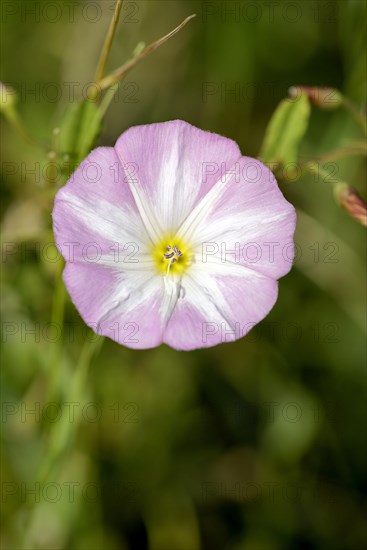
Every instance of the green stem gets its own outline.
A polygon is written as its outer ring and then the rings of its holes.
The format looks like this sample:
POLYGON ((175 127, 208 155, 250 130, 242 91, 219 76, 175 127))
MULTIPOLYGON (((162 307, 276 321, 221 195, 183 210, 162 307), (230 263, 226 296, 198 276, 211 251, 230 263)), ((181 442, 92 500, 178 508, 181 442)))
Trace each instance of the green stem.
MULTIPOLYGON (((66 414, 62 416, 58 429, 51 432, 48 452, 44 462, 41 466, 38 477, 41 483, 46 483, 48 477, 56 463, 58 458, 62 455, 73 438, 80 422, 81 416, 76 417, 75 421, 72 423, 66 414)), ((94 336, 95 340, 92 342, 87 338, 82 349, 71 383, 68 395, 68 402, 75 403, 80 403, 86 383, 90 364, 93 357, 100 351, 104 338, 99 336, 94 336)))
POLYGON ((117 0, 113 17, 111 21, 107 35, 103 46, 95 75, 95 81, 98 82, 103 78, 105 69, 115 33, 117 26, 122 6, 124 0, 117 0))
POLYGON ((308 172, 320 178, 320 175, 323 182, 330 184, 334 187, 338 184, 345 183, 340 180, 336 179, 330 177, 330 173, 326 170, 320 167, 319 162, 311 161, 305 163, 302 167, 302 173, 308 172))
POLYGON ((60 260, 55 278, 56 283, 52 306, 51 321, 61 333, 60 339, 50 343, 49 354, 49 365, 48 363, 49 373, 48 402, 52 401, 57 395, 60 388, 60 380, 61 374, 60 369, 62 353, 61 353, 63 338, 64 316, 66 292, 62 277, 62 273, 64 266, 64 261, 60 260))
POLYGON ((102 120, 111 102, 112 101, 119 86, 119 83, 116 83, 116 84, 109 88, 105 94, 105 95, 98 109, 100 119, 102 120))
MULTIPOLYGON (((335 186, 344 182, 335 178, 331 179, 331 174, 324 169, 320 167, 320 165, 340 159, 355 156, 367 156, 367 146, 365 142, 356 141, 351 143, 344 147, 339 148, 324 154, 314 159, 301 163, 299 166, 301 170, 300 176, 297 181, 301 180, 306 173, 310 173, 317 176, 317 182, 321 176, 323 182, 335 186)), ((275 168, 276 172, 275 172, 280 181, 286 181, 294 183, 295 179, 286 176, 283 172, 276 170, 282 166, 280 164, 275 168)))
MULTIPOLYGON (((59 423, 50 433, 47 450, 42 461, 36 478, 39 484, 42 495, 42 489, 71 444, 75 436, 81 420, 81 414, 74 417, 72 422, 67 414, 63 414, 59 423)), ((83 396, 83 390, 86 384, 87 376, 92 359, 100 350, 105 338, 98 336, 92 341, 87 337, 85 341, 75 370, 71 381, 70 390, 68 397, 68 402, 75 403, 80 403, 83 396)), ((32 528, 37 508, 28 502, 25 509, 26 517, 23 531, 24 535, 21 546, 22 550, 28 550, 34 547, 32 543, 32 528)))
POLYGON ((332 161, 337 160, 351 156, 367 156, 367 147, 366 142, 362 141, 360 142, 355 142, 351 143, 344 147, 339 148, 324 154, 317 158, 315 162, 323 163, 332 161))
POLYGON ((147 46, 137 55, 128 61, 119 68, 107 76, 98 81, 99 87, 103 90, 118 82, 137 64, 144 58, 154 51, 171 38, 185 26, 190 20, 197 15, 193 14, 188 17, 178 26, 167 34, 156 41, 147 46))
POLYGON ((349 100, 348 98, 344 97, 343 100, 343 105, 347 111, 351 114, 357 123, 362 129, 365 135, 367 134, 367 127, 366 114, 358 110, 354 103, 349 100))

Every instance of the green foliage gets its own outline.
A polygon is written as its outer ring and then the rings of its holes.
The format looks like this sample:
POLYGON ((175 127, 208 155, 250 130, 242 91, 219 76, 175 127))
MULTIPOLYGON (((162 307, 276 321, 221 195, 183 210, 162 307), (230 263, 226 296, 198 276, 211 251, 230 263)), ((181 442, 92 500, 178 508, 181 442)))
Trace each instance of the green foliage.
POLYGON ((86 100, 84 104, 83 112, 76 144, 76 152, 79 160, 83 159, 89 153, 96 141, 96 140, 100 133, 102 128, 102 120, 100 112, 96 104, 92 101, 86 100))
MULTIPOLYGON (((331 185, 343 180, 365 194, 361 118, 365 96, 365 41, 361 22, 367 6, 359 1, 278 3, 210 2, 192 1, 189 8, 201 15, 181 34, 138 67, 118 90, 109 87, 101 101, 61 98, 61 106, 47 99, 48 80, 56 80, 64 94, 64 80, 78 80, 82 86, 94 73, 96 44, 103 44, 111 3, 98 2, 105 17, 98 21, 87 20, 95 14, 82 3, 59 3, 62 19, 51 22, 52 13, 36 1, 39 17, 25 0, 5 5, 3 40, 4 80, 16 89, 19 100, 4 125, 2 195, 5 200, 2 293, 3 338, 2 401, 2 545, 4 549, 159 550, 338 548, 357 550, 366 546, 363 488, 365 484, 365 288, 363 282, 366 257, 363 229, 333 202, 331 185), (178 118, 235 139, 245 155, 256 156, 264 139, 261 160, 278 165, 277 178, 284 194, 298 208, 297 255, 293 270, 279 284, 279 300, 268 317, 239 342, 182 354, 166 347, 137 352, 91 335, 68 298, 61 277, 63 262, 53 261, 51 215, 53 195, 66 178, 64 162, 79 163, 96 144, 111 145, 128 126, 178 118), (283 99, 289 87, 298 84, 332 86, 355 102, 354 117, 342 109, 326 113, 314 107, 311 118, 309 101, 303 95, 297 100, 283 99), (307 161, 310 172, 290 186, 282 173, 283 165, 307 161), (52 162, 64 169, 61 180, 50 183, 45 170, 52 162), (59 141, 50 137, 61 118, 59 141), (31 144, 25 126, 41 147, 31 144), (336 153, 323 162, 318 160, 330 152, 336 153)), ((177 13, 186 14, 188 1, 148 2, 125 2, 108 65, 118 68, 131 51, 136 58, 144 49, 135 45, 177 25, 177 13)), ((361 205, 353 189, 347 188, 349 210, 361 205)))
POLYGON ((263 145, 260 153, 260 157, 263 162, 281 164, 294 163, 298 161, 298 152, 300 144, 307 130, 308 126, 311 109, 309 101, 305 94, 302 94, 294 100, 290 98, 282 100, 272 117, 267 128, 263 145))
POLYGON ((73 155, 77 147, 77 141, 80 134, 80 129, 85 103, 80 101, 78 101, 69 105, 64 114, 60 127, 60 150, 62 154, 73 155))
POLYGON ((72 104, 68 107, 60 127, 60 145, 61 153, 69 155, 73 159, 79 162, 89 153, 96 141, 102 129, 102 118, 101 113, 97 105, 94 101, 87 100, 72 104))

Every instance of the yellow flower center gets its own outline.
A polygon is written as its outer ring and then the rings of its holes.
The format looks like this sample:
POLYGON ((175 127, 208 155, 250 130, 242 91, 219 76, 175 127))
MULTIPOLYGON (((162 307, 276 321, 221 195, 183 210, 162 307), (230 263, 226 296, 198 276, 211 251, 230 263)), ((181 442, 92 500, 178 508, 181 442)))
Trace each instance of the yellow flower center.
POLYGON ((182 275, 191 264, 192 260, 192 254, 188 245, 188 244, 175 236, 167 235, 158 244, 153 247, 152 254, 158 271, 164 275, 182 275))

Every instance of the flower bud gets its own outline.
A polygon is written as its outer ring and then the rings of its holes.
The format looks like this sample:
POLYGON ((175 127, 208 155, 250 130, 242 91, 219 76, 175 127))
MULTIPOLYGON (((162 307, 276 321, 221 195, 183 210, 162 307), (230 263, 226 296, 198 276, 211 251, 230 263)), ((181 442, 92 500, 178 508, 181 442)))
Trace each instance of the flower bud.
POLYGON ((320 87, 298 86, 292 86, 289 90, 289 95, 293 98, 297 98, 300 94, 304 93, 309 99, 311 103, 317 106, 322 109, 329 110, 337 109, 342 105, 343 101, 343 97, 341 93, 337 90, 333 88, 327 87, 320 87))
POLYGON ((345 183, 340 183, 335 188, 335 196, 338 203, 355 219, 362 225, 367 226, 367 205, 355 188, 345 183))

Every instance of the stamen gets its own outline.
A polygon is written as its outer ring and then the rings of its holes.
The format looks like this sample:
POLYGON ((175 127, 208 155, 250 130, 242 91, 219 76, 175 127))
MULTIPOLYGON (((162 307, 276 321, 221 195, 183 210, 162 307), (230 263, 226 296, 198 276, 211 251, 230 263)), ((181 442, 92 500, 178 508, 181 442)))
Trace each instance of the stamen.
POLYGON ((176 245, 172 247, 173 246, 169 245, 166 250, 167 250, 167 252, 163 254, 164 258, 170 261, 168 263, 166 275, 168 275, 172 264, 176 262, 178 258, 182 256, 182 253, 176 245))

